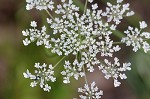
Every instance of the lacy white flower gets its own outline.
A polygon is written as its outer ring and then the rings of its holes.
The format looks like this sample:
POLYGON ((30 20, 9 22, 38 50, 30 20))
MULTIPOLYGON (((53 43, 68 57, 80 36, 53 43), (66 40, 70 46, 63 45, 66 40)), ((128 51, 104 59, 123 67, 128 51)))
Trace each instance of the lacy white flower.
POLYGON ((71 67, 71 63, 69 61, 65 61, 65 65, 64 66, 65 70, 61 72, 62 75, 66 75, 67 76, 62 78, 64 79, 63 82, 66 83, 70 83, 70 77, 73 76, 74 76, 74 77, 77 81, 79 77, 83 77, 85 75, 83 71, 82 72, 83 62, 79 63, 78 62, 76 59, 73 63, 73 67, 71 67))
POLYGON ((51 47, 51 43, 50 45, 48 38, 51 36, 49 35, 47 35, 46 32, 46 28, 47 27, 43 26, 41 31, 37 29, 36 30, 37 24, 35 21, 31 21, 31 25, 30 23, 31 27, 33 27, 33 28, 23 31, 22 30, 22 34, 26 37, 30 36, 28 37, 30 38, 25 38, 27 39, 23 40, 24 45, 26 46, 32 42, 37 41, 36 45, 37 43, 37 46, 42 45, 43 45, 47 48, 50 48, 51 47))
POLYGON ((136 28, 134 30, 134 28, 130 26, 127 28, 129 29, 124 32, 127 36, 127 37, 122 38, 121 42, 122 41, 124 44, 125 42, 127 46, 133 46, 133 51, 135 51, 135 52, 141 48, 143 48, 145 53, 149 51, 150 50, 150 46, 146 40, 150 39, 150 33, 148 32, 143 32, 143 28, 144 30, 147 26, 146 22, 145 21, 141 21, 143 22, 140 22, 140 29, 136 28))
POLYGON ((82 95, 79 95, 80 99, 100 99, 103 94, 103 91, 98 89, 98 87, 94 85, 96 85, 95 81, 94 83, 93 81, 90 86, 86 84, 85 83, 84 88, 78 88, 78 92, 82 93, 82 95))
POLYGON ((114 24, 118 24, 122 21, 120 20, 123 19, 123 16, 130 16, 134 15, 134 12, 132 11, 128 11, 130 10, 129 7, 129 3, 125 4, 122 4, 123 0, 117 0, 118 5, 117 3, 117 5, 112 5, 112 4, 108 2, 107 5, 109 7, 106 7, 106 12, 102 12, 104 13, 102 15, 107 17, 107 22, 111 22, 112 21, 116 23, 114 24))
POLYGON ((47 10, 48 9, 53 10, 54 8, 54 4, 53 6, 54 2, 51 0, 26 0, 27 3, 26 8, 27 10, 31 10, 31 9, 35 8, 39 10, 47 10))
POLYGON ((131 63, 123 63, 123 64, 122 68, 120 62, 119 64, 119 60, 116 56, 114 59, 114 63, 113 64, 106 59, 104 61, 105 63, 99 66, 99 69, 103 71, 102 72, 105 74, 105 78, 108 79, 111 77, 114 79, 114 86, 116 87, 120 86, 121 83, 118 81, 118 77, 120 77, 122 79, 126 79, 127 77, 124 72, 128 70, 132 70, 131 69, 130 67, 131 63))
POLYGON ((119 45, 115 45, 117 46, 113 45, 113 41, 108 37, 106 35, 105 41, 101 40, 100 42, 97 42, 98 47, 100 52, 101 52, 101 56, 108 56, 112 57, 113 53, 118 51, 122 48, 119 47, 119 45))
MULTIPOLYGON (((112 38, 118 27, 118 25, 124 17, 126 17, 134 15, 134 12, 129 9, 129 3, 123 3, 123 0, 116 0, 116 4, 112 4, 109 2, 107 2, 107 6, 105 11, 99 9, 97 3, 93 3, 94 0, 86 0, 83 13, 78 6, 74 4, 73 0, 61 0, 55 4, 55 0, 26 0, 27 4, 25 9, 30 10, 34 8, 38 10, 45 10, 49 16, 46 20, 47 20, 48 26, 43 26, 41 30, 38 29, 37 22, 31 20, 31 28, 24 31, 22 31, 23 36, 27 37, 23 40, 24 45, 26 46, 35 41, 37 46, 44 45, 44 47, 51 51, 51 52, 63 57, 55 66, 49 65, 49 68, 46 68, 46 64, 41 65, 36 62, 35 67, 39 70, 35 70, 35 75, 31 74, 28 69, 26 73, 23 73, 25 78, 29 78, 34 81, 31 84, 32 88, 38 84, 42 87, 44 91, 48 91, 52 88, 48 84, 49 81, 53 82, 57 79, 53 77, 54 73, 54 69, 60 62, 64 61, 64 67, 61 73, 63 77, 63 83, 67 84, 71 82, 71 76, 77 80, 81 77, 86 77, 86 72, 94 72, 96 66, 98 66, 101 71, 105 74, 105 78, 108 79, 111 77, 114 79, 114 86, 116 87, 120 86, 121 82, 117 79, 126 79, 127 77, 124 71, 131 70, 130 63, 123 63, 122 67, 117 57, 114 58, 114 63, 112 63, 105 58, 113 58, 115 53, 121 50, 121 46, 118 45, 121 43, 126 43, 127 46, 133 46, 133 50, 136 52, 138 49, 143 48, 145 53, 150 50, 150 46, 147 41, 150 37, 150 33, 142 31, 148 26, 145 21, 140 22, 140 29, 131 27, 129 26, 127 31, 123 32, 128 36, 121 38, 121 42, 119 41, 114 41, 112 38), (104 62, 97 57, 100 56, 105 59, 104 62), (47 28, 53 32, 47 33, 47 28), (88 8, 88 3, 92 5, 88 8), (66 61, 65 57, 69 58, 66 61), (69 59, 71 55, 72 59, 69 59)), ((82 99, 100 99, 104 92, 95 87, 95 82, 91 83, 91 86, 88 85, 87 80, 84 88, 79 88, 78 91, 84 94, 79 96, 82 99)))
POLYGON ((44 62, 44 64, 40 66, 40 63, 35 63, 35 68, 37 68, 37 70, 35 70, 35 75, 31 74, 28 69, 25 74, 24 72, 23 74, 25 78, 28 78, 35 81, 31 82, 30 86, 33 87, 35 87, 38 83, 42 89, 43 88, 44 91, 48 91, 48 93, 51 89, 51 86, 48 85, 48 82, 51 82, 49 81, 54 82, 56 81, 56 78, 52 75, 54 75, 54 73, 52 65, 48 65, 50 66, 48 68, 47 66, 44 62))

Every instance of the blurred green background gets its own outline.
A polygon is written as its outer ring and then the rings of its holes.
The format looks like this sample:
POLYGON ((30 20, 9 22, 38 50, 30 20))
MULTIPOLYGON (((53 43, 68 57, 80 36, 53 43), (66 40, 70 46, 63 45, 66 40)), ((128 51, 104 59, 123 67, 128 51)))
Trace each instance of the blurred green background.
MULTIPOLYGON (((55 64, 61 58, 53 54, 51 54, 49 50, 44 49, 44 47, 37 47, 34 43, 29 45, 30 46, 25 47, 22 42, 23 38, 21 31, 29 27, 30 21, 34 20, 38 22, 38 25, 42 26, 46 22, 45 18, 48 17, 44 11, 40 12, 35 10, 27 11, 25 9, 25 4, 26 6, 25 0, 0 0, 0 99, 71 99, 78 96, 77 91, 77 87, 82 86, 84 82, 81 78, 79 81, 72 80, 72 84, 64 85, 62 82, 62 78, 59 74, 60 70, 56 71, 57 81, 56 83, 52 83, 52 88, 51 92, 45 92, 37 86, 38 87, 32 88, 29 86, 30 80, 23 78, 23 72, 25 72, 27 68, 33 71, 35 67, 33 67, 35 62, 39 62, 43 63, 44 62, 48 64, 55 64)), ((132 65, 132 71, 128 72, 128 78, 126 81, 122 81, 123 84, 118 88, 114 88, 113 85, 112 80, 105 80, 102 74, 98 70, 94 73, 88 75, 89 81, 95 80, 100 89, 104 90, 104 95, 101 99, 150 99, 150 53, 144 54, 142 50, 136 53, 132 53, 132 51, 129 47, 128 51, 122 44, 123 50, 117 55, 124 61, 131 61, 132 65)), ((138 26, 138 21, 145 20, 150 26, 150 12, 149 8, 150 0, 125 0, 125 2, 131 3, 131 7, 136 13, 136 15, 132 17, 124 19, 122 23, 118 28, 121 32, 129 26, 127 25, 138 26)), ((107 1, 111 1, 109 0, 93 0, 98 3, 100 8, 104 9, 107 1)), ((77 4, 83 9, 84 0, 74 0, 75 4, 77 4)), ((150 31, 150 27, 146 30, 150 31)), ((111 0, 113 3, 115 0, 111 0)), ((61 0, 54 0, 59 1, 61 0)))

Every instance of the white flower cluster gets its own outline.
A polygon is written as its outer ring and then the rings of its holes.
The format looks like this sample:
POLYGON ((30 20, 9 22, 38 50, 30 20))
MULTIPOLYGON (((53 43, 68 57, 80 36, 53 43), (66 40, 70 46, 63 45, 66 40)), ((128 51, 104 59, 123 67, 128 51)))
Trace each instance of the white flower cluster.
POLYGON ((91 84, 91 86, 90 86, 87 84, 84 85, 84 88, 78 88, 78 92, 83 93, 82 95, 79 95, 80 99, 100 99, 103 94, 103 91, 102 90, 98 90, 98 87, 94 85, 96 85, 95 81, 94 83, 93 81, 91 84))
POLYGON ((71 67, 71 63, 69 61, 65 61, 64 69, 66 69, 60 73, 63 75, 65 75, 67 76, 62 79, 64 79, 63 82, 66 83, 70 83, 70 77, 73 76, 74 76, 74 77, 77 81, 79 77, 83 77, 85 75, 83 71, 82 72, 83 62, 79 63, 78 62, 76 59, 73 63, 73 67, 71 67))
POLYGON ((130 16, 134 15, 134 12, 132 11, 128 11, 130 10, 129 7, 129 3, 125 4, 122 4, 123 0, 117 0, 117 5, 112 5, 112 4, 108 2, 107 5, 109 7, 106 7, 106 12, 102 12, 104 13, 102 15, 107 17, 107 22, 111 22, 112 21, 116 23, 114 24, 118 24, 122 21, 120 20, 123 19, 123 16, 130 16))
POLYGON ((30 79, 35 81, 31 82, 30 86, 33 87, 35 87, 38 83, 42 89, 43 88, 44 91, 48 91, 48 93, 51 89, 51 85, 50 87, 48 84, 49 81, 54 82, 56 81, 56 78, 54 77, 54 73, 52 65, 49 65, 48 69, 47 66, 44 62, 44 64, 40 66, 40 63, 35 63, 35 68, 37 68, 37 70, 35 70, 35 75, 31 74, 28 69, 25 74, 24 72, 23 74, 25 78, 30 78, 30 79))
POLYGON ((31 9, 35 8, 39 10, 47 10, 48 9, 53 10, 54 8, 54 2, 51 0, 26 0, 27 3, 26 8, 27 10, 31 10, 31 9))
MULTIPOLYGON (((86 77, 86 72, 84 71, 90 72, 94 72, 95 66, 98 66, 100 71, 101 71, 105 74, 105 78, 108 79, 111 77, 114 79, 114 86, 116 87, 121 84, 117 79, 126 79, 125 71, 130 70, 131 63, 123 63, 123 65, 119 64, 119 60, 116 56, 114 59, 114 63, 111 63, 107 58, 114 58, 114 53, 122 50, 118 43, 126 43, 128 46, 132 45, 135 52, 139 49, 143 48, 145 52, 149 51, 150 47, 147 41, 150 37, 150 32, 143 32, 142 30, 148 26, 144 21, 140 22, 140 29, 129 27, 127 31, 123 32, 128 36, 121 38, 120 42, 116 42, 111 38, 113 34, 123 18, 134 15, 134 12, 130 10, 128 3, 124 4, 122 0, 116 0, 116 4, 107 3, 107 6, 105 11, 99 9, 98 4, 93 2, 93 0, 86 0, 84 11, 85 12, 81 13, 80 8, 76 5, 73 4, 73 0, 61 0, 60 4, 55 5, 53 0, 26 0, 27 4, 26 9, 29 10, 35 8, 38 10, 46 10, 50 18, 47 18, 47 22, 52 32, 51 34, 47 33, 45 25, 41 30, 37 30, 37 24, 34 20, 30 24, 32 28, 22 31, 22 34, 26 37, 23 41, 24 45, 26 46, 32 42, 36 41, 36 46, 43 45, 53 53, 55 53, 59 56, 64 56, 54 67, 54 68, 63 60, 68 56, 72 55, 73 59, 71 60, 65 60, 64 67, 61 73, 64 77, 63 78, 63 83, 68 84, 72 76, 77 80, 81 77, 86 77), (99 55, 104 58, 104 61, 99 59, 98 56, 99 55), (91 8, 87 8, 88 3, 91 3, 91 8), (53 13, 57 17, 53 17, 53 16, 49 10, 53 12, 53 13)), ((50 65, 48 69, 46 69, 46 65, 39 66, 39 63, 36 63, 35 67, 39 69, 35 71, 36 75, 32 75, 28 70, 24 74, 25 78, 29 78, 35 81, 31 83, 32 87, 40 83, 40 87, 46 91, 48 91, 52 88, 46 83, 50 81, 54 82, 56 78, 52 76, 54 75, 53 67, 50 65)), ((80 99, 100 99, 103 94, 101 90, 99 92, 97 87, 95 87, 95 82, 92 83, 90 88, 87 82, 86 83, 83 90, 81 87, 78 91, 86 95, 80 95, 80 99)))
POLYGON ((129 29, 124 32, 127 36, 127 37, 122 38, 121 42, 122 41, 124 44, 125 42, 127 46, 133 46, 133 51, 135 51, 135 52, 140 49, 143 48, 144 52, 146 53, 150 50, 150 46, 148 42, 147 41, 149 38, 150 40, 150 32, 144 32, 143 29, 144 29, 148 26, 147 25, 145 21, 141 21, 143 22, 140 22, 140 29, 136 28, 134 30, 134 28, 130 26, 127 28, 129 29))
POLYGON ((114 63, 113 64, 106 59, 103 61, 106 63, 99 66, 100 71, 101 69, 102 71, 105 75, 105 78, 108 79, 111 77, 114 79, 114 86, 116 87, 120 86, 121 82, 118 81, 118 77, 120 77, 120 79, 126 79, 127 77, 124 72, 128 70, 132 70, 131 69, 130 67, 131 63, 123 63, 123 64, 122 68, 120 62, 119 64, 119 60, 116 56, 114 59, 114 63))
POLYGON ((46 28, 47 27, 43 26, 41 31, 37 29, 36 30, 37 24, 35 21, 32 21, 30 25, 32 26, 30 27, 34 27, 33 28, 23 31, 22 32, 23 36, 28 37, 30 38, 25 38, 25 40, 23 40, 24 45, 26 46, 32 42, 33 42, 37 40, 36 46, 37 44, 37 46, 41 45, 45 45, 46 48, 50 48, 51 47, 51 43, 50 45, 48 38, 49 40, 50 35, 46 34, 46 28))

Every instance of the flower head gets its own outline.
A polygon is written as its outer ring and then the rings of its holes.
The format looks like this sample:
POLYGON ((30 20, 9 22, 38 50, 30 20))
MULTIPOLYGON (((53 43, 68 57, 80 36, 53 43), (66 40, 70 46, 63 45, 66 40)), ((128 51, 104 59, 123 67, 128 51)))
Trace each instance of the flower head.
POLYGON ((77 80, 80 78, 78 77, 82 77, 86 74, 82 71, 83 63, 84 62, 79 63, 76 59, 73 63, 73 67, 72 67, 70 62, 69 61, 65 61, 65 65, 64 66, 65 70, 64 70, 60 73, 65 76, 66 74, 66 77, 63 77, 64 81, 63 79, 63 83, 67 83, 65 84, 70 83, 70 77, 72 76, 77 80))
POLYGON ((112 4, 109 2, 107 2, 107 6, 105 11, 99 9, 98 4, 93 2, 95 0, 86 0, 83 14, 79 7, 73 3, 73 0, 60 0, 60 4, 54 4, 54 0, 26 0, 27 4, 25 9, 30 10, 34 8, 38 10, 46 10, 49 16, 47 19, 48 27, 44 26, 39 30, 36 22, 32 20, 30 24, 31 28, 26 30, 22 31, 23 36, 27 37, 23 41, 24 45, 26 46, 35 41, 37 46, 42 45, 53 53, 57 54, 59 56, 64 56, 55 66, 49 65, 48 68, 46 64, 40 65, 39 63, 35 63, 35 75, 31 74, 28 70, 23 74, 25 78, 29 78, 34 81, 29 86, 34 87, 39 84, 41 88, 45 91, 50 91, 51 87, 47 82, 54 82, 57 80, 54 76, 54 69, 63 59, 64 61, 63 69, 61 72, 63 79, 63 83, 67 84, 71 82, 71 76, 77 80, 81 77, 85 77, 86 85, 85 83, 84 88, 78 88, 78 92, 83 94, 78 96, 82 99, 100 99, 103 94, 103 91, 98 89, 94 82, 89 85, 86 79, 86 72, 94 72, 94 71, 98 65, 100 71, 101 70, 104 74, 106 79, 109 79, 111 76, 114 80, 114 86, 116 87, 120 86, 121 82, 117 79, 127 79, 125 72, 131 70, 130 63, 125 63, 121 64, 119 61, 119 58, 115 57, 114 59, 114 63, 110 62, 107 58, 113 58, 115 53, 121 50, 121 46, 119 46, 120 43, 124 43, 128 46, 133 46, 133 51, 136 51, 143 47, 145 53, 150 50, 150 46, 147 41, 150 37, 150 33, 142 31, 147 27, 146 21, 139 22, 140 26, 140 29, 129 26, 127 31, 125 31, 126 37, 121 38, 121 42, 116 41, 112 39, 114 32, 116 32, 119 25, 124 17, 126 17, 134 15, 134 12, 129 9, 129 3, 123 3, 123 0, 116 0, 116 4, 112 4), (68 57, 69 55, 73 58, 69 60, 70 56, 66 61, 64 57, 68 57), (47 34, 47 28, 53 32, 47 34), (92 7, 87 6, 89 2, 92 7), (51 10, 55 15, 54 17, 51 12, 51 10), (104 58, 104 61, 98 57, 104 58))
POLYGON ((35 68, 37 68, 37 70, 35 70, 35 75, 31 74, 28 69, 24 74, 23 72, 23 74, 25 78, 28 78, 34 81, 32 82, 31 82, 30 86, 33 87, 37 86, 38 83, 42 89, 43 88, 44 91, 48 91, 49 92, 51 88, 52 87, 48 85, 48 83, 49 81, 54 82, 56 81, 56 78, 52 75, 54 75, 54 73, 52 65, 49 65, 48 69, 47 66, 45 63, 42 65, 39 64, 41 63, 35 63, 35 68))
POLYGON ((26 0, 27 3, 26 8, 27 10, 31 10, 31 9, 35 8, 39 10, 47 10, 48 9, 53 10, 54 8, 54 4, 53 6, 54 2, 51 0, 26 0))
POLYGON ((50 35, 47 35, 46 32, 46 28, 44 25, 41 30, 36 29, 37 25, 37 22, 33 21, 31 21, 31 24, 30 24, 32 28, 31 28, 27 30, 27 29, 24 31, 22 31, 23 36, 28 37, 30 38, 25 38, 25 40, 23 40, 24 45, 26 46, 32 42, 37 41, 36 45, 38 46, 43 45, 47 48, 50 48, 51 47, 51 43, 50 45, 48 38, 49 40, 50 35))
POLYGON ((106 59, 104 61, 105 63, 100 65, 99 68, 99 69, 103 71, 101 72, 105 74, 105 78, 108 79, 111 77, 114 79, 114 86, 116 87, 120 86, 121 82, 118 81, 118 78, 122 79, 126 79, 127 77, 124 72, 128 70, 132 70, 131 69, 130 67, 131 63, 123 63, 123 64, 122 68, 118 58, 116 56, 114 59, 114 63, 113 64, 106 59))
POLYGON ((91 86, 90 86, 86 84, 85 83, 84 88, 78 88, 78 92, 82 93, 84 95, 80 95, 78 96, 82 99, 100 99, 103 94, 103 91, 98 89, 98 87, 94 85, 96 85, 95 81, 94 83, 93 81, 91 84, 91 86))
POLYGON ((117 4, 116 5, 112 5, 112 4, 108 2, 107 5, 109 7, 106 7, 106 12, 103 12, 102 15, 107 17, 107 22, 116 22, 114 23, 118 25, 120 23, 124 16, 130 16, 134 15, 134 12, 132 11, 130 11, 129 7, 129 3, 123 4, 122 5, 123 0, 117 0, 117 4))
POLYGON ((135 51, 135 52, 141 48, 143 48, 145 53, 149 51, 150 50, 150 46, 146 40, 149 39, 150 39, 150 33, 148 32, 143 32, 143 28, 144 30, 147 26, 146 22, 145 21, 141 21, 143 22, 140 22, 140 29, 136 28, 134 30, 134 28, 130 26, 127 28, 129 29, 124 32, 127 36, 121 39, 123 40, 121 40, 124 44, 125 42, 127 46, 133 46, 133 51, 135 51))

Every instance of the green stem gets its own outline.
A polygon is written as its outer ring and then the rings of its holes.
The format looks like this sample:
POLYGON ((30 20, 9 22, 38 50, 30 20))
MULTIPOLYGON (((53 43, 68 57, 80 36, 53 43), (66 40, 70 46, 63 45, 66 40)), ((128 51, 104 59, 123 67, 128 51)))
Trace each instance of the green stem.
POLYGON ((56 62, 58 63, 54 65, 54 68, 56 68, 56 66, 67 56, 64 56, 64 58, 63 56, 61 60, 58 61, 60 62, 56 62))
POLYGON ((84 14, 85 14, 87 7, 88 0, 86 0, 84 10, 84 14))
POLYGON ((51 18, 55 21, 55 19, 54 18, 48 10, 46 10, 46 11, 51 18))
POLYGON ((86 84, 88 85, 88 83, 86 75, 85 68, 83 64, 83 69, 85 76, 84 76, 86 84))
POLYGON ((123 44, 123 42, 113 42, 113 44, 123 44))

